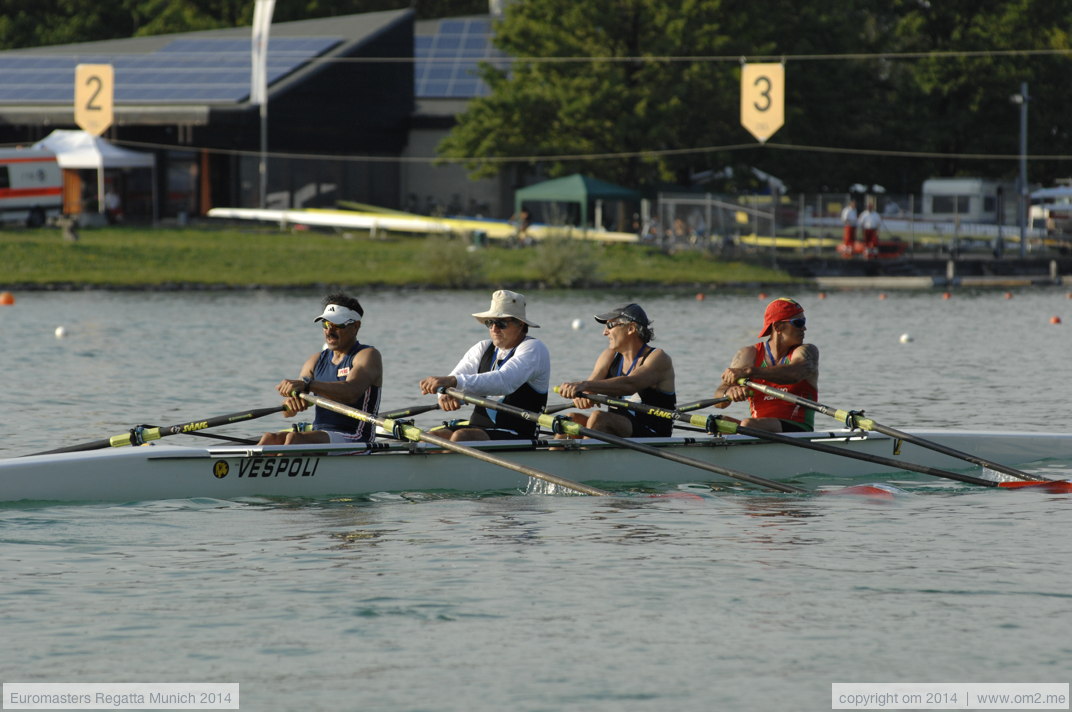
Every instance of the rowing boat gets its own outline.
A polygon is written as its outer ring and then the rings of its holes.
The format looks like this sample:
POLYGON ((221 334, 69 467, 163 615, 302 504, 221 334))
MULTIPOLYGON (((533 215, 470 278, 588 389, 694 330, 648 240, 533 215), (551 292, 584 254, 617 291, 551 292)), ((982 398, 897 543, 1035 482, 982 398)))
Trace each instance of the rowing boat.
MULTIPOLYGON (((346 445, 257 446, 251 445, 190 446, 153 443, 137 446, 0 459, 0 501, 134 501, 202 497, 218 498, 362 496, 382 492, 443 491, 470 493, 531 490, 529 476, 424 443, 381 441, 369 448, 346 445)), ((497 457, 582 482, 597 483, 621 491, 639 487, 707 482, 739 488, 741 484, 686 465, 594 440, 496 441, 470 444, 497 457)), ((699 434, 695 437, 642 438, 638 441, 701 461, 783 482, 814 474, 822 484, 839 485, 891 474, 915 480, 932 479, 884 466, 741 435, 713 436, 699 434)), ((1072 434, 913 430, 912 434, 1007 465, 1028 467, 1049 461, 1072 462, 1072 434)), ((979 468, 937 452, 876 432, 834 430, 811 433, 792 433, 789 437, 829 444, 856 452, 899 458, 909 463, 977 473, 979 468)))

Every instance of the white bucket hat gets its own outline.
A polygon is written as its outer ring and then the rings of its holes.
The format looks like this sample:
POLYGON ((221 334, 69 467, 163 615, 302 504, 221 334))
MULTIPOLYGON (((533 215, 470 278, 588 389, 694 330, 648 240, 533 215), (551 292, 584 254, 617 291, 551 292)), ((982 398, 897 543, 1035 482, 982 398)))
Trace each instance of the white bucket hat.
POLYGON ((480 322, 486 319, 499 318, 514 318, 534 328, 539 328, 538 324, 533 323, 526 318, 526 300, 524 295, 507 290, 499 290, 493 293, 489 309, 485 312, 472 314, 480 322))

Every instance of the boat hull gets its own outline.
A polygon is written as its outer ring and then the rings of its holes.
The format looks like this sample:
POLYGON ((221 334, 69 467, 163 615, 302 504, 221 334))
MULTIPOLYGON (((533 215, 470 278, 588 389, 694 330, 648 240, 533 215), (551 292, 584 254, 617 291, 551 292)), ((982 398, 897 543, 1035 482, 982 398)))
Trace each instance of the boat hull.
MULTIPOLYGON (((217 498, 361 496, 379 492, 442 491, 473 493, 493 491, 527 491, 530 479, 515 471, 460 454, 438 451, 424 444, 380 443, 377 449, 356 451, 346 446, 240 446, 190 447, 156 443, 150 445, 0 460, 0 501, 133 501, 201 497, 217 498)), ((476 446, 500 458, 558 476, 611 489, 658 483, 669 485, 706 482, 734 485, 733 479, 687 465, 590 440, 575 440, 558 449, 524 443, 485 443, 476 446)), ((900 475, 933 480, 895 468, 742 436, 699 438, 654 438, 638 440, 664 450, 725 468, 773 480, 791 480, 814 474, 822 475, 822 483, 839 484, 870 476, 900 475)), ((1072 461, 1072 434, 1002 433, 913 431, 914 434, 1001 464, 1016 466, 1048 459, 1072 461)), ((851 451, 897 458, 912 463, 978 475, 978 466, 878 434, 831 431, 793 435, 851 451)))

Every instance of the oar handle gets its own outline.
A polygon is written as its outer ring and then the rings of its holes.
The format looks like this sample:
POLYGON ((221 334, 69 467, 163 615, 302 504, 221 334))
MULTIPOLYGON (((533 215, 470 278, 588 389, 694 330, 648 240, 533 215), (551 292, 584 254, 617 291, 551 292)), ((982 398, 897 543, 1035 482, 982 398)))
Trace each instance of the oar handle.
POLYGON ((664 451, 647 444, 637 442, 600 431, 584 427, 564 416, 543 415, 529 411, 496 401, 469 395, 454 388, 440 390, 455 398, 479 406, 504 412, 549 428, 552 432, 573 435, 580 435, 683 464, 778 491, 790 493, 805 493, 803 489, 729 469, 671 452, 664 451))
POLYGON ((414 441, 424 441, 435 446, 516 471, 530 477, 543 480, 568 489, 595 496, 608 496, 612 493, 593 487, 571 481, 537 469, 497 457, 483 451, 463 445, 427 432, 410 424, 392 419, 380 418, 364 411, 323 397, 308 393, 296 394, 308 402, 327 409, 380 427, 395 434, 399 438, 414 441))

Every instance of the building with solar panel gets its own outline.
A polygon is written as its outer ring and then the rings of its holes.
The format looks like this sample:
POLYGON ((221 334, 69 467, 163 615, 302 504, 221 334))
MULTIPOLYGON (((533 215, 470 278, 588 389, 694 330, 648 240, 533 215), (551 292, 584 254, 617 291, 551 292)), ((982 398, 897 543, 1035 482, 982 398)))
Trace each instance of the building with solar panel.
MULTIPOLYGON (((511 204, 496 181, 469 182, 460 166, 431 166, 436 147, 468 100, 488 90, 475 76, 476 61, 492 57, 490 17, 416 22, 412 9, 272 24, 267 54, 267 158, 266 207, 289 208, 331 207, 342 199, 392 208, 471 207, 494 209, 511 204)), ((53 129, 76 129, 73 113, 74 70, 78 64, 111 64, 114 68, 114 120, 102 137, 124 148, 156 155, 156 172, 109 169, 108 187, 121 191, 125 214, 131 218, 197 216, 216 206, 258 207, 262 132, 259 106, 250 102, 251 28, 227 29, 0 52, 0 146, 30 145, 46 137, 53 129)), ((67 211, 92 210, 94 176, 82 175, 81 190, 64 188, 81 206, 66 205, 67 211)))

